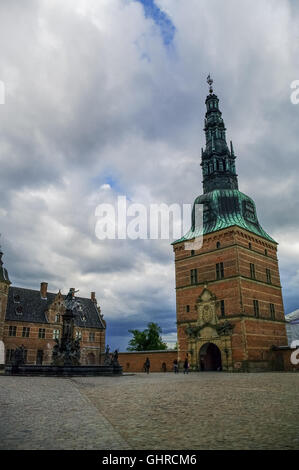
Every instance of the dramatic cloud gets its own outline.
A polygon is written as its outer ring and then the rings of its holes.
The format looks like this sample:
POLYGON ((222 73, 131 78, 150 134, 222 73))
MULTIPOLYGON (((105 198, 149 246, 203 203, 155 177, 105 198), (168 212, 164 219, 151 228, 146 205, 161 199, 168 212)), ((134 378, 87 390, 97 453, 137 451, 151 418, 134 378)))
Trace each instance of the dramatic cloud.
POLYGON ((6 86, 5 104, 0 106, 0 148, 1 172, 0 223, 5 264, 14 285, 38 288, 40 281, 48 281, 51 292, 76 286, 84 296, 94 289, 108 325, 108 342, 113 347, 127 348, 128 328, 145 328, 148 321, 157 321, 162 327, 166 339, 174 345, 176 328, 173 253, 169 240, 101 241, 95 237, 95 209, 99 203, 116 201, 117 196, 125 194, 130 201, 142 203, 191 203, 201 191, 200 147, 204 146, 203 123, 207 90, 205 80, 208 73, 213 76, 229 139, 234 140, 240 189, 255 200, 261 225, 279 242, 280 266, 286 312, 298 309, 299 251, 297 246, 299 218, 297 180, 299 166, 297 140, 299 107, 290 102, 290 83, 299 77, 298 22, 299 10, 292 1, 261 0, 253 6, 250 0, 154 0, 29 0, 25 2, 11 0, 0 3, 1 29, 0 79, 6 86))

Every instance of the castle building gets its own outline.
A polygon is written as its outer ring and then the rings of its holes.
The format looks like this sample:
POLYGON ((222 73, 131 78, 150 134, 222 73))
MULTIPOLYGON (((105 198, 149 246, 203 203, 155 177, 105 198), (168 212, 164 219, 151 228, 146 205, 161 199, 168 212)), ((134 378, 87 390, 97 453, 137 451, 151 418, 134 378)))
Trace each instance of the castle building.
MULTIPOLYGON (((2 258, 3 254, 0 249, 0 365, 11 361, 16 348, 24 344, 26 363, 31 364, 52 364, 52 350, 56 340, 62 336, 63 316, 65 311, 64 298, 60 291, 56 294, 48 292, 46 282, 41 282, 39 290, 35 290, 11 286, 7 271, 3 266, 2 258)), ((95 293, 91 291, 91 298, 75 297, 79 304, 78 312, 75 318, 75 332, 76 338, 80 338, 81 354, 81 364, 99 365, 105 353, 105 337, 106 325, 96 300, 95 293)))
POLYGON ((212 90, 212 80, 208 80, 210 91, 206 99, 205 132, 206 146, 202 154, 203 194, 196 198, 193 207, 191 228, 185 236, 173 243, 175 258, 177 322, 179 353, 178 361, 183 361, 187 355, 192 368, 200 371, 215 370, 239 371, 268 370, 273 368, 272 346, 280 347, 287 344, 285 320, 277 255, 277 242, 263 230, 259 222, 254 201, 239 190, 235 164, 236 156, 231 142, 229 148, 226 141, 226 129, 219 106, 219 100, 212 90), (203 206, 203 223, 199 224, 196 217, 197 203, 203 206), (198 242, 202 236, 202 247, 198 242))

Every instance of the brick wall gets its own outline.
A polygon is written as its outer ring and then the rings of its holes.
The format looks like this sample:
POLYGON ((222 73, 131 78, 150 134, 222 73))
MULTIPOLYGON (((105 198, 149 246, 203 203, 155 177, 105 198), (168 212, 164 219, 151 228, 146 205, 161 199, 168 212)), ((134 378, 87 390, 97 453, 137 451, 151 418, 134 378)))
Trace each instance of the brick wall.
POLYGON ((151 365, 150 370, 152 372, 163 372, 163 363, 165 363, 167 372, 173 371, 173 362, 177 357, 177 351, 171 350, 164 351, 156 351, 134 352, 119 352, 119 363, 123 368, 123 372, 144 372, 144 364, 148 356, 151 365))

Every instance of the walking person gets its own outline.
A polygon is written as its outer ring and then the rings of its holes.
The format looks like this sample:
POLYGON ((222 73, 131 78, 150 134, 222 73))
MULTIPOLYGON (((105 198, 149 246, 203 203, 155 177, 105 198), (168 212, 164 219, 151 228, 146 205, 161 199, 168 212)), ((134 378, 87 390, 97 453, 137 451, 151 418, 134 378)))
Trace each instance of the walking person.
POLYGON ((146 373, 149 374, 150 366, 150 361, 148 357, 147 356, 145 363, 145 365, 146 373))
POLYGON ((188 357, 186 357, 184 363, 184 374, 187 373, 188 375, 189 370, 189 366, 188 357))
POLYGON ((178 373, 179 372, 178 367, 178 362, 176 358, 173 362, 174 373, 178 373))

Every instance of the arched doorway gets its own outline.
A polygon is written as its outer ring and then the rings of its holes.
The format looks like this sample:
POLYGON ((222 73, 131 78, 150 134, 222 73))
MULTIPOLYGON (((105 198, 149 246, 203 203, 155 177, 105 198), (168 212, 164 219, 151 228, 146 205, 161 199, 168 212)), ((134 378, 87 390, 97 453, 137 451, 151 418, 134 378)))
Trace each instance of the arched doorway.
POLYGON ((201 348, 199 354, 199 360, 200 370, 203 371, 218 371, 222 370, 222 366, 221 355, 220 349, 213 343, 205 343, 201 348))

